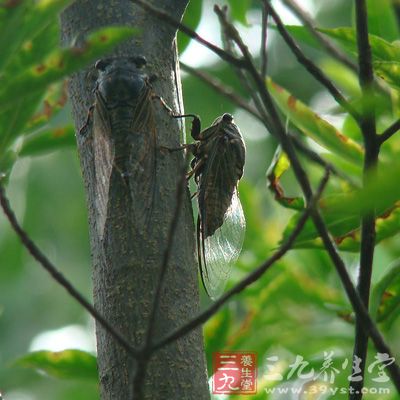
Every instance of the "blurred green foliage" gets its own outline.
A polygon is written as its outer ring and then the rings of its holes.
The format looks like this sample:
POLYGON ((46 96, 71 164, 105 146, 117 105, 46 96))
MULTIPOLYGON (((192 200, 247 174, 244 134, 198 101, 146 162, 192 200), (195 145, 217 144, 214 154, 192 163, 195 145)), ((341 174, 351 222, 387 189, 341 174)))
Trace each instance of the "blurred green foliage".
MULTIPOLYGON (((57 15, 69 1, 44 1, 32 2, 1 1, 0 14, 0 171, 5 177, 11 202, 25 228, 49 257, 86 297, 91 297, 89 248, 85 200, 64 84, 60 79, 83 66, 134 32, 130 29, 108 28, 93 34, 84 50, 58 48, 57 15)), ((358 191, 361 180, 362 144, 360 132, 353 119, 342 110, 297 62, 273 28, 268 35, 268 58, 269 88, 289 129, 350 179, 332 176, 320 204, 323 215, 352 275, 357 269, 359 241, 359 211, 376 203, 380 213, 377 223, 378 242, 373 272, 372 311, 392 348, 400 360, 399 323, 400 299, 399 267, 400 251, 398 234, 400 225, 398 177, 400 166, 395 160, 400 148, 400 139, 395 134, 382 148, 382 171, 369 187, 358 191)), ((296 374, 286 382, 267 381, 268 357, 278 356, 277 371, 285 377, 298 354, 318 371, 324 362, 324 353, 333 352, 333 366, 347 365, 336 377, 335 386, 347 388, 353 344, 353 314, 326 253, 322 249, 312 224, 308 223, 292 251, 249 288, 231 301, 204 326, 209 373, 214 351, 255 351, 258 355, 258 394, 253 399, 290 399, 263 391, 289 382, 295 386, 296 374)), ((70 350, 62 353, 44 352, 28 353, 32 350, 54 350, 64 344, 62 335, 54 336, 55 342, 39 340, 41 333, 79 324, 91 339, 95 335, 85 312, 37 266, 22 247, 4 218, 0 215, 0 389, 8 399, 98 399, 94 359, 90 354, 70 350)), ((289 164, 273 139, 259 122, 194 76, 184 74, 183 83, 185 110, 200 114, 206 125, 223 112, 232 112, 245 137, 247 152, 245 176, 240 185, 240 194, 247 221, 247 230, 243 251, 229 281, 232 286, 266 259, 293 228, 304 203, 289 164), (284 197, 270 195, 265 174, 267 169, 284 197)), ((398 43, 399 23, 391 1, 377 2, 373 0, 368 2, 373 62, 381 83, 376 95, 377 124, 380 132, 399 117, 399 50, 398 43)), ((314 2, 315 23, 327 37, 332 38, 355 61, 356 52, 351 2, 344 0, 329 3, 314 2)), ((360 91, 356 75, 328 55, 302 26, 288 26, 290 31, 305 51, 330 77, 357 108, 360 103, 360 91)), ((232 16, 258 61, 259 38, 254 47, 255 31, 260 38, 261 2, 231 0, 232 16)), ((195 59, 193 66, 217 78, 247 100, 251 97, 228 65, 195 59)), ((206 19, 212 33, 217 29, 217 18, 209 18, 212 1, 192 0, 183 21, 194 29, 206 19)), ((390 388, 390 395, 367 394, 364 399, 398 399, 390 383, 378 385, 371 380, 375 376, 367 373, 366 386, 390 388)), ((322 175, 321 167, 302 156, 302 161, 315 186, 322 175)), ((180 35, 179 44, 183 57, 191 51, 192 42, 180 35)), ((72 347, 92 351, 81 339, 73 337, 72 347)), ((327 398, 342 399, 347 395, 308 397, 312 399, 327 398)), ((371 346, 369 364, 374 361, 375 351, 371 346)), ((202 307, 211 302, 203 293, 202 307)))

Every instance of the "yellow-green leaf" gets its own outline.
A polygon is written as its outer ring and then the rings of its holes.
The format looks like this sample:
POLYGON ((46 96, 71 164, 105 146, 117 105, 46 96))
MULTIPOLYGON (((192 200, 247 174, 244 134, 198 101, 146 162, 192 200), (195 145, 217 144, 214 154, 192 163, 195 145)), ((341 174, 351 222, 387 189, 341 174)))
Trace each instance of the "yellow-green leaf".
POLYGON ((285 115, 289 118, 292 123, 298 127, 303 133, 328 150, 356 164, 360 164, 363 159, 363 149, 361 145, 339 132, 335 127, 315 113, 306 105, 280 86, 268 79, 267 84, 270 91, 278 106, 285 115))
POLYGON ((20 358, 16 361, 16 364, 23 367, 37 369, 57 378, 70 379, 81 379, 98 380, 96 357, 89 353, 79 350, 65 350, 60 352, 42 351, 32 352, 20 358))
POLYGON ((280 146, 278 146, 270 166, 267 171, 266 175, 267 179, 267 185, 268 187, 274 195, 276 201, 277 201, 284 207, 298 210, 302 210, 305 206, 304 199, 300 197, 289 197, 285 195, 284 190, 280 183, 280 179, 285 172, 290 168, 290 162, 286 154, 282 150, 280 146))

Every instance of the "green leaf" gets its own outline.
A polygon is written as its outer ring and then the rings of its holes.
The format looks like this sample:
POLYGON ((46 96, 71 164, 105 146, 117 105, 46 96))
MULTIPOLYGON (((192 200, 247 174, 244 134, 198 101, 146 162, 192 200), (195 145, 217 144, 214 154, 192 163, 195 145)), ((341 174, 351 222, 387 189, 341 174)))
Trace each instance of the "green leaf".
POLYGON ((389 85, 398 90, 400 90, 400 79, 399 75, 400 71, 400 62, 396 61, 374 61, 373 64, 375 72, 379 77, 386 81, 389 85))
POLYGON ((78 70, 101 55, 112 49, 117 44, 126 39, 139 31, 132 28, 126 27, 110 27, 103 28, 89 35, 83 46, 79 48, 74 47, 66 49, 56 50, 41 63, 29 68, 14 79, 13 81, 6 84, 0 89, 0 107, 4 109, 4 106, 17 101, 19 97, 27 93, 31 93, 43 91, 48 85, 78 70))
MULTIPOLYGON (((345 205, 354 201, 357 197, 355 193, 346 193, 348 194, 334 195, 323 198, 319 201, 319 206, 325 222, 336 244, 340 250, 354 252, 359 251, 360 241, 360 217, 359 210, 352 207, 347 209, 345 205)), ((400 203, 385 212, 380 212, 376 220, 376 244, 397 234, 400 230, 400 203)), ((314 225, 311 221, 307 221, 305 226, 299 235, 293 247, 296 248, 324 248, 314 225)), ((286 227, 282 238, 281 243, 288 237, 297 223, 300 217, 300 213, 296 213, 291 219, 286 227)))
POLYGON ((98 378, 96 357, 89 353, 79 350, 65 350, 60 352, 42 351, 32 352, 20 358, 16 361, 16 364, 23 367, 36 369, 44 372, 51 376, 64 379, 85 379, 97 381, 98 378))
POLYGON ((76 145, 75 136, 75 131, 73 125, 67 125, 67 126, 48 129, 25 136, 20 150, 18 154, 20 156, 32 156, 46 153, 57 150, 63 147, 71 147, 76 145))
POLYGON ((400 35, 397 18, 396 17, 393 4, 393 0, 367 0, 368 20, 368 30, 370 34, 376 35, 388 41, 393 41, 398 39, 400 35))
POLYGON ((285 196, 284 190, 280 183, 280 179, 285 172, 290 168, 290 162, 286 154, 282 150, 280 146, 278 146, 270 166, 268 169, 266 174, 267 178, 267 183, 268 187, 274 195, 275 200, 279 202, 284 207, 298 210, 302 210, 305 206, 304 199, 300 197, 289 197, 285 196))
POLYGON ((346 93, 353 98, 358 98, 361 96, 361 92, 359 84, 357 75, 351 70, 338 61, 331 59, 323 59, 319 66, 329 78, 335 82, 337 86, 346 92, 346 93))
POLYGON ((375 315, 378 322, 382 322, 391 316, 392 313, 399 309, 400 303, 400 261, 396 260, 392 265, 389 270, 385 275, 374 287, 371 296, 371 312, 375 315))
POLYGON ((44 93, 38 92, 40 93, 28 93, 23 96, 19 96, 15 101, 7 105, 7 107, 3 109, 0 108, 0 159, 2 153, 13 141, 21 132, 29 119, 32 117, 44 93))
POLYGON ((0 18, 0 47, 2 54, 0 61, 0 69, 1 71, 17 51, 23 47, 22 44, 26 41, 32 40, 33 38, 50 24, 57 20, 58 13, 72 1, 70 0, 40 0, 35 2, 23 1, 16 6, 11 8, 3 8, 0 18))
POLYGON ((232 19, 237 21, 244 25, 248 26, 248 20, 247 22, 246 14, 248 10, 251 5, 251 0, 228 0, 229 5, 232 19))
POLYGON ((339 132, 335 127, 312 111, 311 109, 284 89, 268 78, 267 84, 271 94, 282 112, 289 117, 291 122, 307 136, 328 150, 356 164, 361 164, 363 159, 363 149, 361 145, 339 132))
MULTIPOLYGON (((193 30, 196 30, 201 18, 203 0, 191 0, 190 1, 187 7, 183 18, 182 23, 193 30)), ((188 45, 191 39, 189 36, 179 31, 177 35, 178 47, 179 52, 181 55, 188 45)))
POLYGON ((49 21, 37 35, 30 37, 22 43, 18 49, 16 49, 10 58, 9 62, 5 66, 2 72, 5 80, 12 79, 26 69, 31 66, 39 63, 56 48, 58 47, 60 34, 57 19, 52 20, 54 21, 49 21))
MULTIPOLYGON (((377 36, 370 34, 369 36, 369 40, 371 47, 371 49, 374 60, 387 61, 400 61, 400 47, 385 40, 377 36)), ((348 50, 354 54, 357 54, 357 47, 356 34, 354 28, 342 27, 341 28, 327 29, 318 29, 322 32, 332 38, 337 40, 348 50)))

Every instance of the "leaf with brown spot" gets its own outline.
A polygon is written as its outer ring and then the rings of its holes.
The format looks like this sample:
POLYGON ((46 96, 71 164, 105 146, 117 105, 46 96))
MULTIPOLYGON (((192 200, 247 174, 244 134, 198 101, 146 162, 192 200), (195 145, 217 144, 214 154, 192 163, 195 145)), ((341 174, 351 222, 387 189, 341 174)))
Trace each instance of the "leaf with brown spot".
POLYGON ((376 318, 378 322, 382 322, 386 320, 396 318, 400 312, 400 260, 396 260, 389 268, 385 275, 381 279, 374 287, 371 294, 371 312, 376 318))
POLYGON ((267 180, 267 186, 274 195, 275 200, 277 200, 284 207, 293 209, 300 210, 304 209, 304 199, 301 197, 290 197, 286 196, 283 188, 280 183, 280 180, 283 175, 290 167, 290 162, 285 153, 281 150, 280 146, 278 146, 270 166, 269 167, 266 174, 267 180))
POLYGON ((20 358, 16 361, 16 365, 37 370, 42 371, 51 376, 64 379, 87 379, 97 382, 98 378, 97 367, 97 361, 95 356, 87 352, 79 350, 72 350, 74 349, 57 352, 45 351, 38 351, 30 353, 20 358))
POLYGON ((300 131, 323 147, 353 163, 361 165, 363 158, 363 148, 360 144, 345 136, 332 125, 315 113, 306 105, 280 86, 268 79, 267 84, 271 94, 275 100, 280 109, 300 131))

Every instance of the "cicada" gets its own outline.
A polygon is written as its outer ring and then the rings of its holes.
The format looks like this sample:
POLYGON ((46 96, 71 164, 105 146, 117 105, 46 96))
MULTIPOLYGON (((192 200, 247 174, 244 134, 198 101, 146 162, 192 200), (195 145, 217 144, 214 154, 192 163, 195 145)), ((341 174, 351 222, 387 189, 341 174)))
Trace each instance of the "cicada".
POLYGON ((98 75, 94 89, 95 101, 89 112, 87 123, 80 131, 84 135, 90 130, 92 134, 96 181, 96 205, 102 233, 106 217, 108 198, 111 182, 121 183, 131 197, 136 220, 140 226, 146 225, 146 219, 150 217, 156 182, 156 134, 153 110, 151 79, 141 71, 147 60, 142 56, 136 57, 108 58, 97 61, 95 65, 98 75))
POLYGON ((204 288, 213 300, 221 294, 231 271, 232 265, 239 256, 243 244, 245 229, 245 218, 238 194, 238 184, 243 174, 245 159, 245 145, 240 130, 234 122, 232 115, 226 113, 216 119, 211 126, 202 131, 200 120, 196 115, 173 116, 177 117, 185 117, 189 116, 193 118, 191 134, 196 143, 185 146, 194 156, 188 178, 193 176, 197 187, 196 195, 198 204, 197 235, 197 250, 200 273, 204 288))

